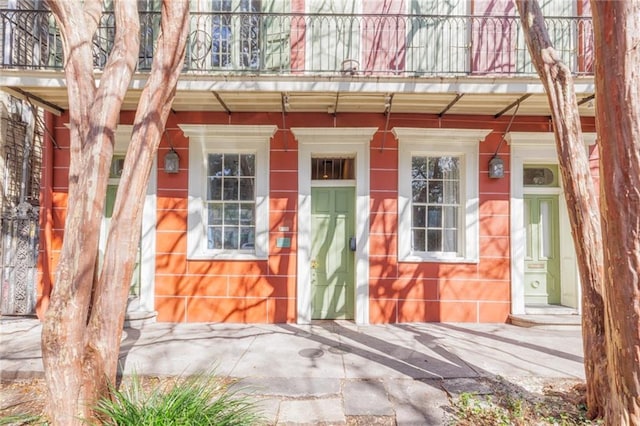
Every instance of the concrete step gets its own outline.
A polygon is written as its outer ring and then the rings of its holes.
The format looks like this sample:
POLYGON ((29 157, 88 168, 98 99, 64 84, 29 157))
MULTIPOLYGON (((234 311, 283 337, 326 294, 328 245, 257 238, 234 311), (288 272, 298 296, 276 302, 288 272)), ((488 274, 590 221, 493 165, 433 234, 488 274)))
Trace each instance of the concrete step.
POLYGON ((560 305, 538 304, 527 304, 525 307, 525 313, 528 315, 577 315, 578 311, 574 308, 564 306, 560 305))
POLYGON ((577 328, 581 327, 581 316, 574 314, 566 314, 552 315, 538 314, 512 315, 509 316, 509 322, 514 325, 522 327, 534 327, 548 329, 556 329, 570 327, 577 328))
POLYGON ((156 322, 157 312, 155 311, 135 311, 131 312, 126 312, 125 317, 124 326, 125 328, 129 327, 138 328, 144 325, 150 324, 156 322))

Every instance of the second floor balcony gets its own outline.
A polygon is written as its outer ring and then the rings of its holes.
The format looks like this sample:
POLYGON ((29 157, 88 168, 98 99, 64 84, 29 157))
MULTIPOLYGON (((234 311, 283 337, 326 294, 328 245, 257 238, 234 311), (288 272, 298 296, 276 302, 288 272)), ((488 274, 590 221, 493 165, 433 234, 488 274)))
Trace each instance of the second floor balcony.
MULTIPOLYGON (((524 40, 518 16, 337 14, 312 14, 245 12, 191 13, 187 50, 184 67, 184 73, 343 75, 443 77, 464 75, 523 76, 535 74, 524 40)), ((2 10, 0 19, 2 69, 62 69, 64 62, 60 34, 52 14, 45 10, 2 10)), ((592 73, 592 29, 590 17, 547 17, 546 22, 552 39, 563 60, 577 76, 592 73)), ((138 71, 144 72, 150 69, 160 25, 160 12, 141 12, 141 43, 138 71)), ((112 45, 115 23, 113 14, 107 12, 102 17, 94 42, 94 64, 97 70, 103 68, 112 45)))
MULTIPOLYGON (((386 111, 390 94, 402 92, 408 100, 403 109, 399 95, 394 98, 394 110, 442 113, 459 100, 461 94, 479 96, 465 96, 470 108, 459 110, 480 112, 477 105, 491 104, 487 111, 497 113, 527 97, 535 106, 530 113, 548 116, 544 94, 527 50, 518 16, 462 15, 357 13, 277 13, 249 10, 243 11, 191 12, 187 48, 182 77, 178 87, 177 108, 193 106, 198 95, 210 102, 210 94, 225 92, 230 98, 234 92, 246 92, 256 106, 256 96, 270 99, 264 110, 280 110, 285 96, 294 102, 296 93, 307 96, 301 106, 313 95, 318 103, 308 110, 327 111, 328 102, 345 108, 350 104, 337 101, 346 92, 375 95, 376 107, 368 107, 369 98, 364 99, 352 110, 365 111, 386 111), (425 98, 408 99, 421 93, 431 95, 432 109, 415 109, 425 98)), ((15 88, 23 86, 42 99, 58 99, 53 103, 65 109, 68 101, 62 101, 63 92, 53 93, 53 88, 64 89, 63 73, 64 57, 60 32, 49 10, 0 10, 0 67, 5 77, 0 78, 0 86, 15 88)), ((593 99, 593 37, 592 22, 589 16, 548 16, 545 20, 555 47, 576 78, 579 100, 593 99)), ((160 27, 160 12, 144 11, 140 13, 140 48, 137 72, 132 85, 132 89, 141 89, 151 66, 160 27)), ((113 42, 115 23, 113 13, 104 13, 93 41, 94 67, 98 76, 106 62, 113 42)), ((232 110, 233 101, 223 95, 222 110, 232 110)), ((136 107, 133 98, 127 107, 136 107)), ((199 109, 212 109, 208 103, 199 109)))

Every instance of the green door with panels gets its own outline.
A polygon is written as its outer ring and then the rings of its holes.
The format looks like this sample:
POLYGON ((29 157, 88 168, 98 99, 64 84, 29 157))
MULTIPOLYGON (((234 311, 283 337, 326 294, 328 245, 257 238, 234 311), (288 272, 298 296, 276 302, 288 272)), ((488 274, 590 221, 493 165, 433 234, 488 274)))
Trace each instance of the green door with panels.
POLYGON ((354 218, 355 204, 355 189, 351 187, 330 188, 326 187, 312 188, 311 260, 312 319, 353 319, 354 313, 354 292, 355 270, 354 266, 355 252, 355 222, 354 218))
MULTIPOLYGON (((108 231, 112 215, 119 183, 119 179, 122 172, 122 167, 124 163, 124 156, 116 155, 113 160, 110 175, 105 201, 104 213, 101 225, 100 246, 100 262, 102 262, 103 255, 105 248, 108 235, 108 231)), ((141 279, 140 263, 141 257, 140 247, 138 247, 138 251, 130 288, 130 297, 140 297, 141 279)))
POLYGON ((526 237, 525 272, 525 304, 560 304, 561 293, 560 288, 560 265, 558 229, 559 218, 558 209, 558 195, 524 195, 524 217, 526 237))

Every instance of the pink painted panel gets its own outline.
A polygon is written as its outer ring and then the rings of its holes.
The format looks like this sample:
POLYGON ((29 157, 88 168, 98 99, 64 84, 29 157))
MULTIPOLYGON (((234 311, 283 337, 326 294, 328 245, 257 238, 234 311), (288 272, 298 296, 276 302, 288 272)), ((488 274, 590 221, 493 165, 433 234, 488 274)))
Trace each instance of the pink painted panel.
POLYGON ((364 16, 362 23, 362 53, 361 57, 363 62, 361 68, 369 73, 382 74, 382 71, 390 70, 387 73, 394 74, 402 72, 405 66, 406 44, 406 19, 396 15, 406 13, 406 7, 405 0, 370 0, 363 3, 363 14, 372 16, 364 16))
POLYGON ((471 72, 477 74, 510 73, 515 71, 515 54, 517 30, 513 19, 504 19, 504 17, 518 15, 512 0, 479 0, 474 3, 473 14, 475 18, 472 23, 471 46, 471 72), (477 19, 481 16, 485 19, 477 19))

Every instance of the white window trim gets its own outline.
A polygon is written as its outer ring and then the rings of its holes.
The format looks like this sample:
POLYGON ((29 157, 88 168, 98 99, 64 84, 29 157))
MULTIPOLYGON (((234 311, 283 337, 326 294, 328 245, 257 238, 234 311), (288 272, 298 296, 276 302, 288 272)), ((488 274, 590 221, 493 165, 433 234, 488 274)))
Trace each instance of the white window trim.
POLYGON ((192 260, 222 259, 227 260, 245 260, 266 259, 268 255, 269 230, 269 142, 278 127, 274 125, 198 125, 178 124, 189 140, 188 223, 187 238, 187 259, 192 260), (207 250, 206 217, 205 201, 206 185, 207 155, 214 152, 227 153, 256 153, 256 201, 255 248, 253 252, 230 250, 207 250))
POLYGON ((421 128, 395 128, 391 130, 399 143, 398 190, 398 258, 400 262, 444 262, 477 263, 479 259, 479 168, 478 164, 479 144, 493 130, 489 129, 464 129, 442 128, 435 129, 421 128), (460 252, 458 256, 448 253, 414 252, 411 248, 411 170, 412 166, 411 159, 413 155, 450 156, 460 156, 463 167, 461 181, 461 206, 464 210, 464 215, 460 230, 460 252))

